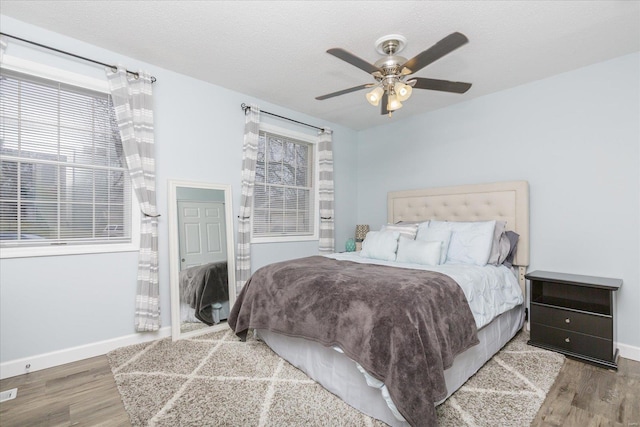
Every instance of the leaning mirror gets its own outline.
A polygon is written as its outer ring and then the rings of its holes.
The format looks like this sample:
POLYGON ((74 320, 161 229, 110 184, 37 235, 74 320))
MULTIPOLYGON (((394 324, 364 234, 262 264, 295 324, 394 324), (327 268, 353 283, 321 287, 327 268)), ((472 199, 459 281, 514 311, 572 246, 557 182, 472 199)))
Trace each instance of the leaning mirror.
POLYGON ((173 180, 169 180, 168 210, 169 214, 170 269, 172 336, 174 340, 190 337, 226 328, 227 317, 235 299, 235 279, 231 185, 225 185, 173 180))

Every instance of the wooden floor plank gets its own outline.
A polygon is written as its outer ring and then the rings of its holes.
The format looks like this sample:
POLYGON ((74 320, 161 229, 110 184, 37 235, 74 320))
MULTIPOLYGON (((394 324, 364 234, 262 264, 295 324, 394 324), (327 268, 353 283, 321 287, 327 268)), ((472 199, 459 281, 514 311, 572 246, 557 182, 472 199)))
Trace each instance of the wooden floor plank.
POLYGON ((125 410, 119 394, 106 356, 100 356, 64 365, 11 378, 0 381, 1 390, 17 387, 18 391, 16 399, 0 404, 0 423, 2 427, 23 426, 130 426, 129 418, 125 410))
POLYGON ((571 427, 594 426, 640 426, 640 362, 620 358, 618 371, 610 370, 567 358, 556 380, 531 426, 556 426, 571 427))

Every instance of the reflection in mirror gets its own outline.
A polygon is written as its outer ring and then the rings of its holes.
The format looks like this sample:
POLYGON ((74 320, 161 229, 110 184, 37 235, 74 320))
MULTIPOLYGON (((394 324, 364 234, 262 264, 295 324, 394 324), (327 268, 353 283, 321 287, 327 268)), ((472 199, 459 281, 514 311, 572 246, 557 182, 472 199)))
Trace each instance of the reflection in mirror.
POLYGON ((169 206, 171 290, 172 334, 174 340, 206 333, 224 328, 231 307, 235 299, 235 274, 233 244, 233 229, 230 185, 200 183, 169 180, 169 206))

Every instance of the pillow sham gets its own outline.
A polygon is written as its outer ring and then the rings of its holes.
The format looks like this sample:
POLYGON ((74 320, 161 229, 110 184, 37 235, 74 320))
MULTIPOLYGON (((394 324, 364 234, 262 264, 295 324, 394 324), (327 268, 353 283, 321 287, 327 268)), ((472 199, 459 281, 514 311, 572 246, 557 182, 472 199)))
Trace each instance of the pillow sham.
POLYGON ((391 261, 396 261, 396 253, 398 246, 398 241, 400 233, 396 231, 370 231, 366 236, 362 244, 362 249, 360 253, 361 257, 391 261))
POLYGON ((448 225, 444 222, 440 222, 432 226, 424 227, 420 226, 416 238, 416 240, 431 242, 437 241, 441 243, 441 252, 438 264, 444 264, 446 261, 447 254, 449 247, 452 233, 448 225))
POLYGON ((400 237, 401 235, 410 239, 415 239, 418 229, 419 223, 401 223, 397 224, 389 224, 383 225, 380 231, 396 231, 400 233, 400 237))
POLYGON ((397 258, 396 261, 403 263, 413 263, 427 265, 438 265, 440 260, 442 244, 442 241, 424 241, 411 239, 401 236, 398 242, 397 258))
POLYGON ((509 250, 508 241, 504 235, 506 228, 507 221, 496 221, 493 237, 492 245, 489 257, 487 263, 493 265, 498 265, 501 263, 500 258, 502 254, 502 250, 504 249, 501 245, 501 239, 505 239, 507 244, 505 246, 507 253, 504 253, 505 258, 509 250))
POLYGON ((429 220, 427 220, 427 221, 419 223, 418 228, 418 233, 419 235, 421 231, 423 232, 428 228, 431 221, 429 220))
POLYGON ((431 221, 428 230, 433 227, 444 228, 448 228, 451 232, 451 239, 447 253, 445 263, 456 264, 471 264, 483 266, 486 265, 489 258, 496 221, 493 220, 489 221, 452 222, 442 221, 431 221))
POLYGON ((502 264, 510 268, 513 266, 513 262, 517 251, 517 243, 519 239, 519 234, 512 231, 506 231, 505 235, 509 242, 510 248, 502 264))
POLYGON ((415 224, 419 227, 427 227, 429 223, 429 220, 425 220, 427 221, 399 221, 394 224, 398 225, 402 225, 415 224))
POLYGON ((498 263, 495 265, 499 265, 503 264, 507 257, 509 253, 511 248, 511 244, 508 237, 507 236, 507 231, 505 231, 502 235, 499 242, 500 250, 498 263))

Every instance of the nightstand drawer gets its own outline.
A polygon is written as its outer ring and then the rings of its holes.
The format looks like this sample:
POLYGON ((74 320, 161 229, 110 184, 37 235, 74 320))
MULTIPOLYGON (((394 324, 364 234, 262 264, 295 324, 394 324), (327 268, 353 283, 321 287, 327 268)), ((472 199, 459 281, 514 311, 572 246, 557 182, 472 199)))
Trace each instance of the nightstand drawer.
POLYGON ((594 358, 609 361, 613 361, 613 341, 571 331, 560 329, 538 324, 532 323, 530 334, 531 342, 552 346, 562 350, 594 358))
POLYGON ((544 306, 533 303, 531 303, 531 322, 556 328, 595 336, 609 340, 613 340, 613 319, 608 316, 595 315, 566 310, 559 308, 544 306))

